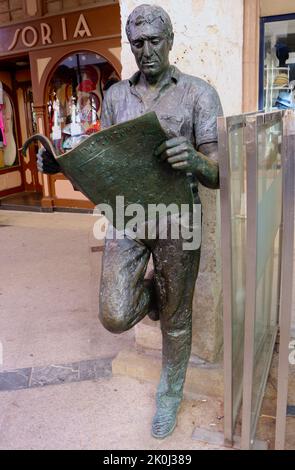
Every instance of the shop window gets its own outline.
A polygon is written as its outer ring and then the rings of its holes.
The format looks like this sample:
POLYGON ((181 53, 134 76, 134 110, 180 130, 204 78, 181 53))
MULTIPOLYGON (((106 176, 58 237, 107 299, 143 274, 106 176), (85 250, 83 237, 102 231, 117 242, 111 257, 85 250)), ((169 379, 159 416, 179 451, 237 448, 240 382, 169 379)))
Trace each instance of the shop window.
POLYGON ((24 3, 23 0, 0 0, 0 25, 2 24, 9 23, 9 22, 23 19, 24 15, 24 11, 23 6, 24 3))
POLYGON ((14 110, 12 101, 10 97, 6 91, 3 91, 2 85, 0 83, 0 170, 8 168, 19 164, 17 146, 16 131, 14 110))
POLYGON ((100 121, 102 102, 106 89, 120 79, 112 65, 99 55, 94 53, 84 52, 79 52, 66 57, 56 68, 49 83, 48 96, 48 109, 49 131, 50 137, 58 154, 68 151, 90 135, 90 134, 100 130, 100 121))
MULTIPOLYGON (((45 0, 44 3, 44 9, 45 13, 55 13, 67 10, 72 10, 80 8, 95 6, 100 5, 98 4, 106 3, 105 0, 45 0)), ((118 3, 117 0, 113 0, 112 4, 113 3, 118 3)))
POLYGON ((263 28, 261 51, 262 60, 260 78, 260 108, 269 111, 276 109, 295 109, 295 15, 287 15, 279 17, 262 18, 262 30, 263 28))

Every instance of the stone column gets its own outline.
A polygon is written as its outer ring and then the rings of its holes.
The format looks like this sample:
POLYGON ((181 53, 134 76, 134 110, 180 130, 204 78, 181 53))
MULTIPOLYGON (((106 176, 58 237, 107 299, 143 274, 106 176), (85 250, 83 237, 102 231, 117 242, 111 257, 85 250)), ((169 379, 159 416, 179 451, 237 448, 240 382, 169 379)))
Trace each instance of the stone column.
MULTIPOLYGON (((175 34, 175 40, 170 59, 181 71, 203 78, 216 88, 221 98, 225 114, 236 114, 241 112, 242 106, 242 72, 243 50, 243 0, 187 0, 180 5, 178 0, 162 0, 159 4, 170 14, 175 34)), ((222 304, 220 250, 219 191, 214 191, 201 187, 200 192, 204 215, 203 219, 202 252, 200 270, 195 290, 193 316, 193 355, 213 363, 218 360, 222 345, 222 304)), ((129 78, 137 68, 125 34, 125 26, 128 14, 139 4, 156 2, 137 0, 120 0, 122 25, 122 52, 121 56, 123 78, 129 78)), ((147 348, 161 349, 161 337, 159 327, 147 319, 136 327, 136 340, 138 345, 147 348)))
POLYGON ((257 111, 258 105, 259 83, 259 31, 260 9, 260 0, 248 0, 244 2, 244 33, 243 56, 243 112, 248 112, 257 111))

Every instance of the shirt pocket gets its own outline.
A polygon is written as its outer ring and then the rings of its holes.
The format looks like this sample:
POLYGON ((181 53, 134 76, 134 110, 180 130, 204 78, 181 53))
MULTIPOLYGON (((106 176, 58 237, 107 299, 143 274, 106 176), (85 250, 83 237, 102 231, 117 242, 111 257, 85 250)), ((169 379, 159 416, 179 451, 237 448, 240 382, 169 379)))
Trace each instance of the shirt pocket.
POLYGON ((165 114, 161 113, 157 113, 158 118, 164 130, 167 134, 169 138, 177 137, 183 135, 182 133, 183 123, 184 125, 184 120, 182 117, 165 114))

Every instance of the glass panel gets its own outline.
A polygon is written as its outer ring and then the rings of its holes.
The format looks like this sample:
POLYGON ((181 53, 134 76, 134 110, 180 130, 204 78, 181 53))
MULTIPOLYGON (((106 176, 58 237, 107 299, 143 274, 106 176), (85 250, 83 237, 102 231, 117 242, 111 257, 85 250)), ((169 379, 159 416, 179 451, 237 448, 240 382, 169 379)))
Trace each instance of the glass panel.
POLYGON ((252 436, 254 433, 265 384, 264 379, 272 354, 273 340, 277 324, 278 299, 279 291, 279 274, 280 227, 282 212, 282 185, 281 152, 282 126, 281 121, 274 124, 266 124, 258 128, 257 155, 257 254, 256 281, 256 311, 254 329, 254 361, 251 418, 252 436))
POLYGON ((246 183, 245 162, 244 139, 244 122, 229 126, 228 140, 229 144, 230 174, 231 186, 231 223, 232 245, 232 321, 233 381, 233 424, 235 424, 241 401, 242 393, 243 365, 244 324, 245 302, 245 254, 246 232, 246 183))
POLYGON ((286 109, 295 107, 294 91, 295 85, 295 19, 284 21, 277 21, 265 23, 264 48, 264 99, 263 108, 267 111, 275 109, 286 109))
POLYGON ((19 164, 17 148, 16 131, 14 110, 12 101, 8 94, 3 90, 3 104, 0 104, 0 169, 11 167, 19 164))
POLYGON ((84 139, 92 133, 100 130, 100 120, 101 108, 104 92, 114 83, 119 80, 119 78, 112 66, 105 59, 94 53, 80 52, 67 57, 58 65, 51 79, 49 86, 48 114, 50 135, 58 155, 69 150, 77 145, 84 139))

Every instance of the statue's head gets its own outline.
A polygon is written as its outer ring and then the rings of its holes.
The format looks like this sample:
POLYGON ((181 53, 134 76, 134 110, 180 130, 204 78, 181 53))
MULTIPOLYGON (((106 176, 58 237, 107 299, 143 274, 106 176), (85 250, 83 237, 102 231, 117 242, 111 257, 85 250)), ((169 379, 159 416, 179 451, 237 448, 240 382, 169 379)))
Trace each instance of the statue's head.
POLYGON ((126 28, 126 33, 129 41, 139 69, 147 78, 156 78, 161 75, 164 70, 169 66, 169 53, 172 48, 174 36, 172 24, 169 16, 165 10, 158 6, 152 5, 140 5, 133 10, 127 19, 126 28))

